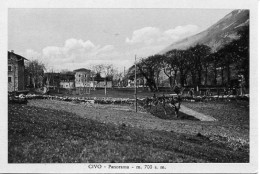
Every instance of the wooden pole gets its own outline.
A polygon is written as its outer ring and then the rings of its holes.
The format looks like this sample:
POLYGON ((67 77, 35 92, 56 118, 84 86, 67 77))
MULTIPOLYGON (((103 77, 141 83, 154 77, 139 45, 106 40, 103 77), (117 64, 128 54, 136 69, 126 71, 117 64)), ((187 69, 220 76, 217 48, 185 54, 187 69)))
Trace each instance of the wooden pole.
POLYGON ((135 109, 137 113, 137 78, 136 80, 137 76, 136 69, 137 71, 136 66, 136 54, 135 57, 135 109))
POLYGON ((107 83, 105 78, 105 96, 107 96, 106 83, 107 83))

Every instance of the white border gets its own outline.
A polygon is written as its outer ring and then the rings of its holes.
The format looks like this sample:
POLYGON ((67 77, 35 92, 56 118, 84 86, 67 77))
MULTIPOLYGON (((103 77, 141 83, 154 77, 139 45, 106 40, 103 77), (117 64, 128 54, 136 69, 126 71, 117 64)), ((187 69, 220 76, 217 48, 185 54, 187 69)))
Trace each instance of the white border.
MULTIPOLYGON (((0 87, 1 107, 0 112, 1 118, 0 125, 0 148, 0 172, 9 173, 16 173, 20 172, 27 173, 49 173, 53 172, 66 173, 120 173, 149 173, 203 173, 256 173, 258 169, 257 166, 258 151, 257 144, 257 139, 258 135, 257 128, 257 93, 258 78, 257 67, 257 6, 257 0, 105 0, 101 1, 87 0, 9 0, 1 1, 0 10, 0 53, 2 61, 0 71, 1 82, 0 87), (171 164, 169 163, 163 164, 168 169, 164 170, 136 170, 132 169, 128 170, 111 170, 89 169, 87 164, 7 164, 7 157, 8 153, 7 146, 7 84, 7 65, 7 48, 8 38, 7 31, 8 8, 196 8, 219 9, 250 9, 250 55, 251 53, 250 62, 250 116, 250 163, 225 163, 227 164, 211 163, 207 164, 201 163, 197 164, 191 163, 187 164, 183 163, 179 164, 171 164)), ((131 166, 135 166, 140 164, 128 164, 131 166)), ((122 163, 122 165, 126 165, 126 163, 122 163)))

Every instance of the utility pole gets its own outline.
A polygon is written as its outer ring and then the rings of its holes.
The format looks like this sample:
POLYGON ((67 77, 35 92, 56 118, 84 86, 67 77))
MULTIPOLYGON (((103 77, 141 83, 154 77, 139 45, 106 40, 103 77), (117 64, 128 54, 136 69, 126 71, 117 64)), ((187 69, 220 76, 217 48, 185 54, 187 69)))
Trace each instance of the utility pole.
POLYGON ((136 54, 135 57, 135 109, 137 113, 137 79, 136 78, 137 76, 136 73, 137 75, 136 70, 137 70, 136 67, 136 54))
POLYGON ((106 86, 107 88, 107 81, 105 76, 105 96, 107 96, 107 91, 106 86))
POLYGON ((52 78, 54 90, 55 90, 54 79, 54 71, 52 67, 52 78))

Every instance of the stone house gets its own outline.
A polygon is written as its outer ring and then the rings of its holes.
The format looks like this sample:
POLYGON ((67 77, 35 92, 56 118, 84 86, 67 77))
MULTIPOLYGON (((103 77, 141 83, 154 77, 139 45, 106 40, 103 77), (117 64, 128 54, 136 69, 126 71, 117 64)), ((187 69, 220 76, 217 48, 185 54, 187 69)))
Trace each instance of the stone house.
POLYGON ((75 74, 75 87, 78 88, 86 87, 90 87, 91 75, 91 70, 83 68, 79 69, 74 70, 75 74))
POLYGON ((14 91, 18 91, 25 90, 25 69, 24 60, 28 60, 27 59, 17 54, 15 54, 13 50, 10 53, 8 50, 8 90, 9 92, 14 91))

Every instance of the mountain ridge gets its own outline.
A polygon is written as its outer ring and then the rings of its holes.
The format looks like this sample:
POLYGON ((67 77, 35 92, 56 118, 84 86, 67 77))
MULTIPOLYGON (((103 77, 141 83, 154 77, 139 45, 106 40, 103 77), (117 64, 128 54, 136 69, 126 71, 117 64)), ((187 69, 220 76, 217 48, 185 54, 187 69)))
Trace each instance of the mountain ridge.
POLYGON ((194 35, 175 42, 170 45, 158 53, 159 54, 163 54, 171 50, 176 49, 184 50, 196 45, 197 44, 204 44, 208 46, 212 49, 213 52, 216 51, 228 43, 235 39, 238 39, 237 31, 239 31, 241 27, 250 25, 249 24, 249 10, 233 10, 233 11, 226 15, 214 24, 203 31, 199 33, 194 35))

